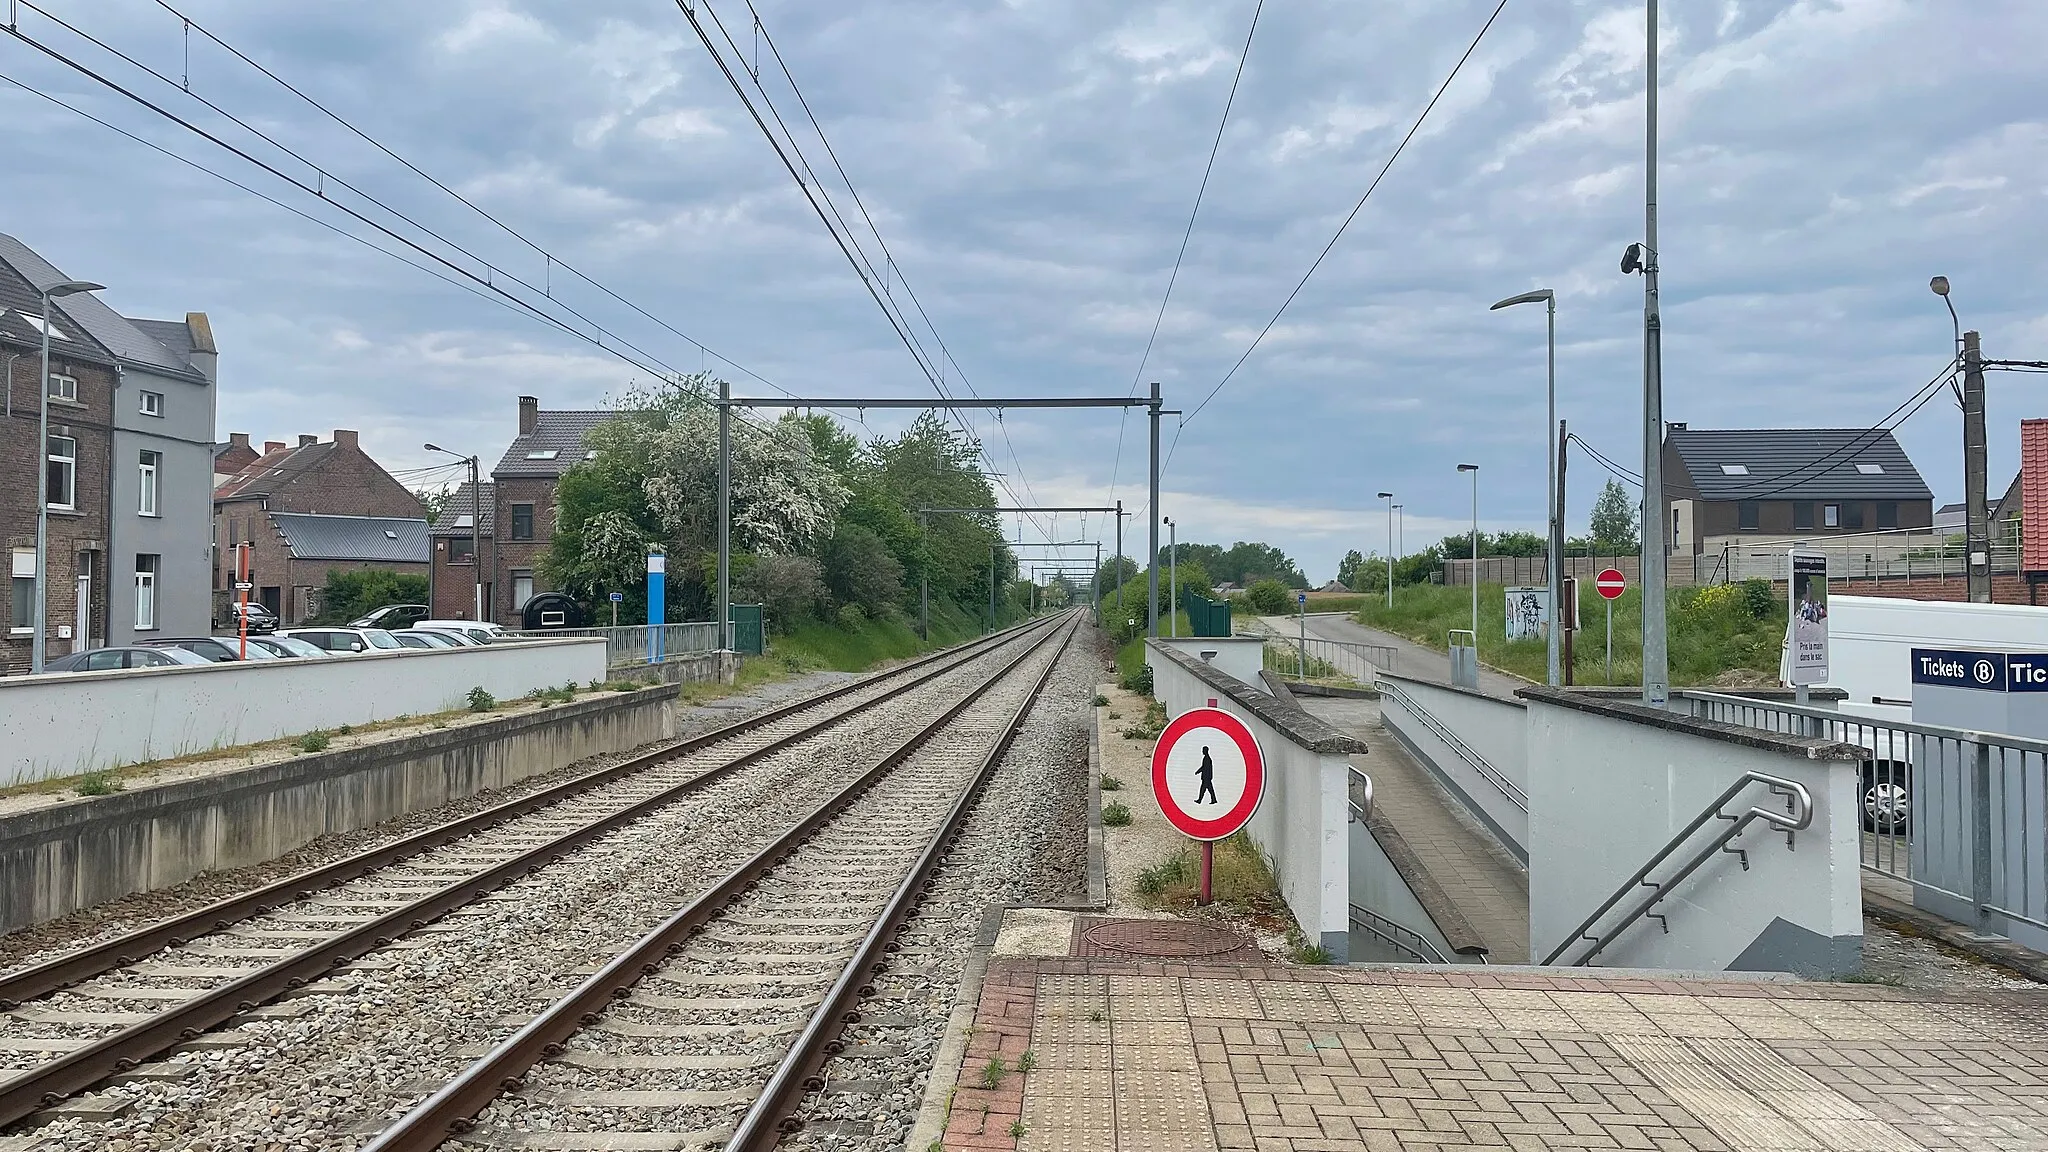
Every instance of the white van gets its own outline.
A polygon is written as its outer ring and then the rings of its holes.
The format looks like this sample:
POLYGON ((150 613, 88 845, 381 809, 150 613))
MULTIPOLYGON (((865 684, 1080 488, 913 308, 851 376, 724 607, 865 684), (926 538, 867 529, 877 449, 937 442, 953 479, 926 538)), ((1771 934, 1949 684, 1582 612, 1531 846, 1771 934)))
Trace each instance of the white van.
POLYGON ((413 630, 453 632, 467 636, 480 643, 488 644, 507 639, 506 630, 500 625, 490 622, 466 620, 423 620, 410 625, 413 630))

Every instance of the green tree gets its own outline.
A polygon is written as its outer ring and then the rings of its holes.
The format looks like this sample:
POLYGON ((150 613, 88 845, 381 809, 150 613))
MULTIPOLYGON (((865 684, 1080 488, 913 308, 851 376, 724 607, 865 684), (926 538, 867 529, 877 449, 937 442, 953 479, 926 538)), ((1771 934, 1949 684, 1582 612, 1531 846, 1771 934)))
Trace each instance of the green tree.
POLYGON ((1269 616, 1287 614, 1294 606, 1294 598, 1288 585, 1277 579, 1268 578, 1256 582, 1247 590, 1246 599, 1252 609, 1260 615, 1269 616))
POLYGON ((437 488, 427 488, 413 489, 412 493, 421 503, 425 517, 431 524, 439 518, 453 497, 455 489, 445 484, 437 488))
POLYGON ((380 607, 399 604, 423 604, 427 602, 428 581, 426 576, 372 569, 348 572, 329 569, 321 597, 321 609, 312 622, 320 624, 339 624, 362 616, 380 607))
POLYGON ((1348 551, 1338 566, 1336 579, 1345 586, 1355 591, 1359 589, 1358 582, 1360 571, 1366 561, 1366 557, 1357 550, 1353 549, 1348 551))
POLYGON ((1626 552, 1639 550, 1638 511, 1618 481, 1610 479, 1605 484, 1591 512, 1590 524, 1597 547, 1604 552, 1626 552))

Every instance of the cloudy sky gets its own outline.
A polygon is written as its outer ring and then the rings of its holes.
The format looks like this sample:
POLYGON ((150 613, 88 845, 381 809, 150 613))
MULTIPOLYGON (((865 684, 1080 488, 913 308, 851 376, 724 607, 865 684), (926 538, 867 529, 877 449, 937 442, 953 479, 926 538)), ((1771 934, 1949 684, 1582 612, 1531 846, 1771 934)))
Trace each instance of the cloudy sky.
MULTIPOLYGON (((17 39, 0 38, 0 73, 353 234, 400 249, 338 208, 352 207, 517 294, 516 278, 548 291, 537 304, 641 361, 641 366, 329 230, 20 89, 0 83, 0 224, 132 316, 209 312, 223 353, 219 429, 278 439, 345 426, 394 471, 433 465, 425 439, 495 457, 513 433, 516 395, 588 408, 657 370, 714 370, 748 393, 922 396, 932 388, 681 12, 663 0, 296 5, 210 0, 172 6, 538 245, 514 238, 146 0, 36 0, 38 6, 172 79, 162 82, 24 6, 19 31, 247 150, 282 178, 196 136, 17 39), (660 323, 551 264, 545 249, 660 323)), ((946 384, 990 395, 1117 395, 1157 378, 1171 406, 1194 413, 1279 307, 1494 7, 1492 0, 1269 0, 1202 208, 1151 356, 1140 366, 1250 20, 1254 1, 759 0, 762 21, 895 258, 889 281, 926 347, 946 343, 946 384)), ((1492 300, 1539 285, 1559 293, 1559 413, 1607 456, 1640 467, 1640 280, 1618 273, 1618 254, 1642 233, 1644 33, 1641 2, 1510 0, 1496 25, 1335 250, 1244 367, 1182 429, 1161 485, 1185 539, 1277 542, 1325 580, 1346 548, 1385 548, 1384 488, 1399 493, 1411 546, 1465 525, 1471 491, 1453 465, 1479 462, 1484 526, 1539 526, 1545 465, 1541 310, 1488 313, 1492 300)), ((2034 49, 2048 41, 2048 7, 2033 0, 1701 0, 1664 5, 1661 203, 1667 417, 1701 427, 1871 425, 1937 373, 1949 353, 1950 321, 1926 281, 1942 272, 1990 356, 2048 359, 2048 83, 2034 49)), ((1102 412, 969 414, 1013 491, 1037 503, 1144 502, 1144 423, 1102 412)), ((763 117, 782 116, 831 182, 830 162, 740 0, 710 0, 739 48, 721 46, 763 117)), ((1959 412, 1937 399, 1900 431, 1941 501, 1961 499, 1959 412)), ((1993 486, 2017 467, 2017 420, 2048 413, 2029 375, 1990 378, 1993 486)), ((1580 528, 1604 472, 1583 457, 1571 469, 1571 523, 1580 528)), ((877 266, 887 264, 843 186, 827 183, 877 266)))

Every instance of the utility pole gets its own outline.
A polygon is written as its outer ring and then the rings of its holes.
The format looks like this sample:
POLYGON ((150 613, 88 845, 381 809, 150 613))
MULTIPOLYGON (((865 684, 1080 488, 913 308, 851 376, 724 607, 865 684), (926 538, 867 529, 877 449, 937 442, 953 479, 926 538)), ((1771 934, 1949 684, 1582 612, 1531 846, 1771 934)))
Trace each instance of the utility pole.
POLYGON ((1169 530, 1169 609, 1168 613, 1170 637, 1177 637, 1177 527, 1171 518, 1165 518, 1164 522, 1169 530))
MULTIPOLYGON (((1553 603, 1553 630, 1563 628, 1561 664, 1562 684, 1570 687, 1574 681, 1574 635, 1578 622, 1578 585, 1576 576, 1560 577, 1563 603, 1553 603)), ((1553 512, 1557 563, 1562 566, 1569 562, 1563 550, 1565 538, 1565 499, 1567 431, 1567 421, 1560 419, 1557 423, 1557 436, 1555 445, 1556 477, 1553 512)))
POLYGON ((728 382, 720 380, 718 504, 717 614, 721 652, 732 649, 730 586, 731 473, 730 446, 731 423, 730 386, 728 382))
POLYGON ((1966 538, 1968 600, 1973 603, 1990 603, 1992 599, 1987 494, 1987 448, 1984 369, 1979 333, 1973 330, 1963 333, 1963 424, 1967 511, 1966 538))
POLYGON ((1669 686, 1666 610, 1666 519, 1663 495, 1662 441, 1664 428, 1661 387, 1661 324, 1656 199, 1656 162, 1658 131, 1658 0, 1647 0, 1646 172, 1644 262, 1644 486, 1641 540, 1643 673, 1642 700, 1646 706, 1662 709, 1668 704, 1669 686))
POLYGON ((930 554, 928 534, 928 520, 926 514, 920 510, 919 515, 921 561, 920 568, 920 639, 929 643, 928 602, 928 576, 930 561, 930 554))
POLYGON ((1118 570, 1116 574, 1117 594, 1117 609, 1120 614, 1123 609, 1123 595, 1125 576, 1121 567, 1123 556, 1123 522, 1125 515, 1122 505, 1122 501, 1118 499, 1116 509, 1116 550, 1115 565, 1118 570))
POLYGON ((1153 381, 1150 387, 1149 421, 1150 425, 1150 448, 1148 566, 1147 637, 1157 638, 1158 606, 1158 593, 1157 566, 1160 518, 1159 505, 1159 451, 1161 408, 1161 390, 1159 382, 1153 381))

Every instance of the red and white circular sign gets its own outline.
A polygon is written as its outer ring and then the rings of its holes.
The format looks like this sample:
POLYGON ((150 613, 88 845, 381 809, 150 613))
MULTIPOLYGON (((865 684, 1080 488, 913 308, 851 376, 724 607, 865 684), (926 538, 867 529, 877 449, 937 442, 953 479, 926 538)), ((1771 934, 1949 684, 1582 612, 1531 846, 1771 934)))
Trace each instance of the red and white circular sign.
POLYGON ((1163 813, 1178 830, 1199 841, 1222 840, 1245 826, 1263 798, 1264 756, 1251 730, 1233 714, 1216 708, 1197 708, 1184 713, 1167 726, 1156 744, 1151 763, 1152 788, 1163 813))
POLYGON ((1622 572, 1615 568, 1606 568, 1596 575, 1596 589, 1602 597, 1611 600, 1621 597, 1625 589, 1625 578, 1622 572))

